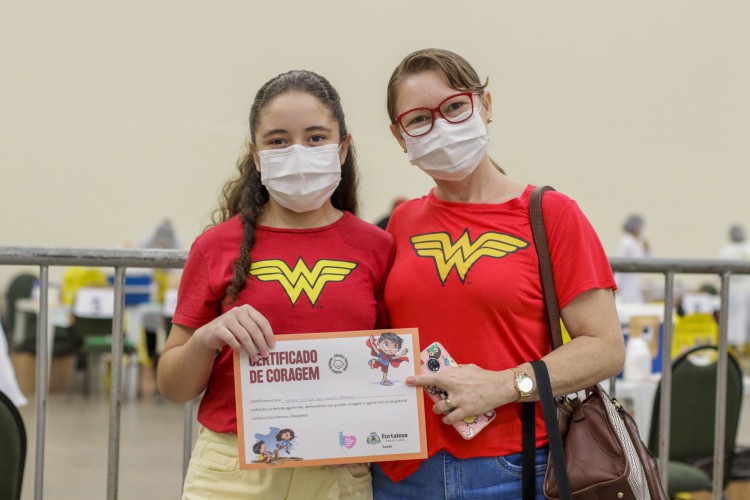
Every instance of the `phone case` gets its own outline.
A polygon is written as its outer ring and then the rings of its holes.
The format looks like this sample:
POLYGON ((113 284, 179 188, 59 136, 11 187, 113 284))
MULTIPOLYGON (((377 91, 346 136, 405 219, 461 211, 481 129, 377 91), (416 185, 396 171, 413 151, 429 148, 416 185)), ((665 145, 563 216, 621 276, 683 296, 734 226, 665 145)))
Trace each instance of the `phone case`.
MULTIPOLYGON (((457 367, 458 365, 452 357, 438 341, 431 344, 420 353, 420 358, 423 369, 423 373, 433 373, 457 367)), ((457 422, 452 424, 463 438, 468 441, 473 438, 493 420, 496 416, 495 410, 491 410, 483 414, 465 418, 457 422)), ((447 393, 438 387, 434 386, 426 386, 425 390, 433 401, 437 402, 448 397, 447 393)))

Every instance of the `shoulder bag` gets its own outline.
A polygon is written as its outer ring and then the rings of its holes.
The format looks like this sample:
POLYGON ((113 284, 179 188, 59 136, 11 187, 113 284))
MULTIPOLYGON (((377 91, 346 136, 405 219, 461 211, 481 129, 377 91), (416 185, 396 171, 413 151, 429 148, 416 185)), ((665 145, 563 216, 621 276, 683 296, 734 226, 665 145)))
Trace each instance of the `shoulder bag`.
MULTIPOLYGON (((532 362, 550 444, 550 454, 544 482, 544 494, 547 499, 611 499, 660 500, 667 498, 661 483, 656 460, 643 443, 633 418, 614 398, 610 398, 598 384, 586 389, 583 400, 576 395, 554 398, 546 366, 542 360, 532 362)), ((539 259, 548 325, 553 349, 562 346, 560 314, 541 207, 542 194, 552 187, 537 187, 532 194, 530 207, 533 235, 539 259)), ((534 419, 524 415, 523 425, 526 430, 530 425, 533 433, 534 419)), ((526 440, 524 447, 524 456, 535 453, 526 440)))

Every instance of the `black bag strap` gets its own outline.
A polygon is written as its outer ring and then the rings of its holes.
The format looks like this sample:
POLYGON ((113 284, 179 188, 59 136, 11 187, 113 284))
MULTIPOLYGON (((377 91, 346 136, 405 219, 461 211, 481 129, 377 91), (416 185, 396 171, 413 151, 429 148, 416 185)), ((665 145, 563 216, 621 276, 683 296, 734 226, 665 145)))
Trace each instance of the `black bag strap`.
POLYGON ((548 371, 546 365, 542 360, 530 362, 535 374, 537 388, 541 404, 549 441, 550 453, 553 468, 558 488, 559 496, 561 500, 572 500, 572 495, 564 455, 562 440, 559 425, 557 418, 557 409, 551 387, 548 371))
POLYGON ((536 463, 535 457, 536 441, 535 431, 536 421, 536 403, 532 402, 525 402, 521 404, 522 417, 522 498, 525 500, 535 500, 536 496, 536 479, 535 475, 536 463))

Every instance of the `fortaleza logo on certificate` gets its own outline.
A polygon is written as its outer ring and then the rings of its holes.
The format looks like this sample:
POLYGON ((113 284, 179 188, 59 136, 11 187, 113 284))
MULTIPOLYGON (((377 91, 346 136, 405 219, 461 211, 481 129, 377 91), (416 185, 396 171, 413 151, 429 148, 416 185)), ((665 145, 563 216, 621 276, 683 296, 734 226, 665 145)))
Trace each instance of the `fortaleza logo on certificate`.
POLYGON ((406 386, 405 379, 420 372, 418 329, 388 330, 282 335, 276 336, 276 346, 267 358, 251 364, 245 351, 234 354, 235 383, 240 464, 241 469, 272 468, 427 458, 422 389, 406 386))

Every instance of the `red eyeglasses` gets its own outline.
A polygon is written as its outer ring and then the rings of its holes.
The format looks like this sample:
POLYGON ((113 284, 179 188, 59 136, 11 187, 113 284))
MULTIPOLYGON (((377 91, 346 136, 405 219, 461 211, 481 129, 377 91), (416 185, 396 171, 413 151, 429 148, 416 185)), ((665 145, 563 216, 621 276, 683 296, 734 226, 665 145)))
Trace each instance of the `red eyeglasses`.
POLYGON ((460 123, 469 119, 473 114, 474 110, 474 106, 473 102, 474 92, 467 91, 455 94, 448 97, 444 100, 435 108, 415 108, 398 115, 397 120, 403 131, 408 135, 412 137, 417 137, 425 135, 431 131, 434 125, 436 113, 448 122, 454 124, 460 123))

